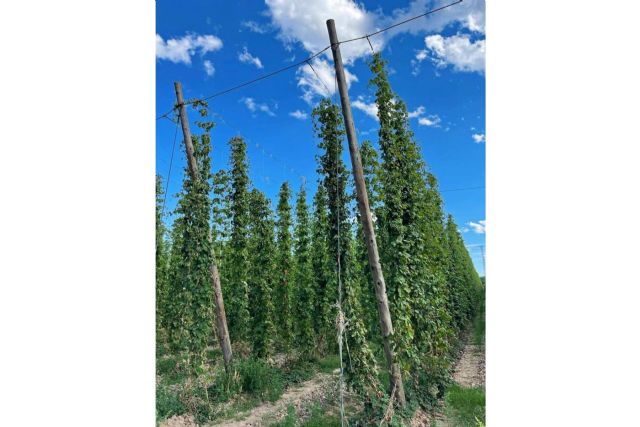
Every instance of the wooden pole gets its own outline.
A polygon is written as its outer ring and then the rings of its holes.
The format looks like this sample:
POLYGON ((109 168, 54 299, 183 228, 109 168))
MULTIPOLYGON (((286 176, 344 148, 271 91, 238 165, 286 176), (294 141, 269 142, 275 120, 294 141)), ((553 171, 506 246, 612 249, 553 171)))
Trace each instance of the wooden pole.
MULTIPOLYGON (((214 296, 214 306, 216 318, 216 324, 218 332, 218 336, 224 359, 225 369, 229 371, 232 364, 232 352, 226 319, 226 315, 219 274, 215 260, 212 253, 210 271, 214 296)), ((189 128, 189 124, 186 112, 186 106, 183 99, 182 88, 180 82, 175 82, 174 84, 182 127, 189 169, 192 179, 197 180, 199 179, 197 164, 194 154, 194 149, 189 128)), ((211 232, 208 237, 210 242, 212 242, 211 232)))
POLYGON ((380 262, 372 217, 370 210, 356 134, 350 104, 347 87, 334 20, 330 19, 326 21, 331 45, 340 96, 354 178, 358 205, 368 254, 369 263, 375 288, 379 316, 386 360, 390 376, 390 393, 396 396, 401 407, 405 405, 405 396, 401 373, 393 351, 391 340, 393 333, 393 328, 390 314, 385 282, 380 262))
POLYGON ((225 368, 229 373, 232 363, 233 357, 229 334, 227 326, 225 307, 221 287, 220 276, 216 265, 213 259, 210 268, 214 296, 216 319, 216 323, 218 332, 218 336, 224 359, 225 368))

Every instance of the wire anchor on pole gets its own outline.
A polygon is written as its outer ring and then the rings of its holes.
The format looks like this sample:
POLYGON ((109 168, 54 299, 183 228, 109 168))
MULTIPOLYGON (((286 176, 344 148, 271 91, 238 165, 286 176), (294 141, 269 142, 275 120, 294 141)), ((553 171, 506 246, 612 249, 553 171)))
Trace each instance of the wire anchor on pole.
POLYGON ((368 35, 365 35, 366 39, 368 42, 372 52, 372 53, 376 54, 375 53, 374 49, 368 35))

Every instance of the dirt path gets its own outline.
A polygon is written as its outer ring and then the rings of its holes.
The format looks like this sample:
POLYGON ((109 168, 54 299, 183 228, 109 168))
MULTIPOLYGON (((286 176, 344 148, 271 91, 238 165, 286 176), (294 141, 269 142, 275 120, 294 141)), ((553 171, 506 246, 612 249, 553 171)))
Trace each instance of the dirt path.
MULTIPOLYGON (((485 356, 483 347, 469 343, 471 338, 467 336, 467 343, 464 347, 461 356, 454 366, 453 380, 457 384, 465 388, 469 388, 481 386, 485 384, 485 356)), ((419 409, 412 420, 411 427, 455 427, 452 421, 448 419, 446 415, 440 412, 430 415, 419 409)))
POLYGON ((462 355, 455 367, 453 376, 454 382, 463 387, 470 388, 484 385, 485 381, 485 363, 484 352, 482 346, 471 344, 466 344, 463 350, 462 355))
MULTIPOLYGON (((277 402, 262 404, 248 411, 239 414, 232 420, 208 424, 207 427, 253 427, 264 426, 279 420, 286 416, 289 405, 294 405, 297 415, 305 419, 313 403, 321 403, 336 386, 335 374, 318 373, 314 378, 286 391, 277 402)), ((462 387, 477 387, 485 384, 485 363, 483 347, 468 343, 464 347, 461 357, 454 366, 453 380, 462 387)), ((418 409, 411 423, 411 427, 454 427, 453 423, 442 413, 430 415, 418 409)), ((185 415, 173 417, 162 423, 160 427, 197 427, 192 416, 185 415)))
MULTIPOLYGON (((237 414, 235 419, 207 424, 206 427, 223 427, 264 426, 279 420, 286 416, 289 405, 293 405, 299 417, 306 417, 313 403, 318 403, 322 402, 335 384, 335 375, 322 373, 318 373, 312 379, 286 391, 277 402, 271 403, 267 402, 242 413, 237 414)), ((192 415, 173 416, 159 425, 161 427, 198 427, 192 415)))
POLYGON ((325 397, 335 379, 333 375, 329 374, 319 373, 314 378, 286 391, 277 402, 271 403, 265 403, 254 408, 243 414, 238 414, 237 419, 216 424, 210 424, 210 426, 223 427, 260 426, 267 425, 266 421, 273 422, 281 419, 287 414, 288 406, 293 404, 298 415, 304 417, 311 406, 313 402, 321 402, 325 397))

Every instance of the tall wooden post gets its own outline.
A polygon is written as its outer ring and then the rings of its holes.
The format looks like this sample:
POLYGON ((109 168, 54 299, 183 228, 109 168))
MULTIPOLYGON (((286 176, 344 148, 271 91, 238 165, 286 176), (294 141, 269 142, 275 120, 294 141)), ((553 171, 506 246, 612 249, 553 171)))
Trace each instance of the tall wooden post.
MULTIPOLYGON (((214 302, 216 318, 216 323, 220 345, 223 355, 225 369, 229 372, 232 362, 232 352, 226 319, 226 315, 220 281, 219 273, 212 254, 210 270, 214 295, 214 302)), ((194 153, 194 149, 189 128, 189 124, 186 112, 186 106, 183 99, 182 88, 180 82, 174 83, 179 112, 184 138, 189 170, 192 179, 199 180, 198 168, 194 153)), ((211 243, 211 232, 208 237, 211 243)))
POLYGON ((334 20, 330 19, 326 21, 331 45, 348 142, 356 190, 357 199, 368 255, 369 263, 375 288, 380 323, 387 366, 390 374, 390 393, 395 394, 401 407, 405 405, 405 396, 400 368, 395 358, 391 340, 393 330, 386 290, 386 286, 380 262, 372 217, 370 210, 359 149, 351 110, 347 87, 334 20))

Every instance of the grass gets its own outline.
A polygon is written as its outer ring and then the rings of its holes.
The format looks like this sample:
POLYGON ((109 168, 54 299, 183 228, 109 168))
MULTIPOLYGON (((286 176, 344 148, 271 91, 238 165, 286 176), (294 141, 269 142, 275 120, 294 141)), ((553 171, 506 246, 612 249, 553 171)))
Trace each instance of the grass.
POLYGON ((206 365, 195 374, 190 376, 180 365, 177 358, 163 356, 156 361, 156 371, 159 380, 156 389, 156 417, 160 420, 187 413, 194 415, 197 422, 201 423, 218 418, 225 418, 250 409, 265 401, 277 401, 284 391, 283 373, 266 362, 254 359, 238 359, 234 365, 234 371, 230 375, 219 365, 206 365))
POLYGON ((309 418, 305 420, 301 420, 297 415, 294 407, 290 404, 288 407, 287 415, 280 421, 269 424, 270 427, 339 427, 341 424, 340 419, 338 416, 326 413, 326 409, 316 404, 311 409, 311 414, 309 418))
MULTIPOLYGON (((159 421, 181 414, 193 414, 200 423, 233 417, 245 412, 266 401, 274 402, 280 398, 286 388, 311 379, 318 372, 331 373, 341 365, 337 355, 329 355, 316 360, 300 360, 292 361, 279 368, 259 359, 249 358, 237 358, 234 363, 234 372, 228 375, 219 362, 220 356, 219 350, 207 350, 208 363, 190 375, 179 356, 164 352, 156 359, 156 371, 158 382, 156 389, 156 414, 159 421)), ((296 417, 295 410, 293 415, 288 414, 282 422, 293 419, 295 424, 281 424, 285 427, 289 425, 315 427, 339 425, 334 417, 325 415, 318 409, 313 410, 309 419, 303 422, 296 417)))
POLYGON ((484 424, 485 422, 485 390, 482 388, 464 388, 457 385, 451 385, 448 389, 445 395, 445 411, 450 418, 455 421, 455 425, 461 427, 476 427, 479 421, 484 424))
POLYGON ((311 412, 311 416, 304 422, 303 422, 302 426, 307 427, 339 427, 341 424, 339 416, 331 414, 327 414, 325 409, 324 409, 319 405, 313 405, 311 412))
POLYGON ((177 384, 184 382, 188 375, 185 369, 180 366, 176 357, 172 356, 165 356, 157 360, 156 365, 156 371, 157 375, 161 376, 163 383, 168 385, 177 384))
POLYGON ((319 359, 317 363, 320 371, 324 373, 332 373, 336 369, 340 369, 340 360, 338 355, 328 355, 320 359, 319 359))
POLYGON ((271 402, 278 400, 284 391, 284 380, 281 372, 263 361, 251 358, 240 361, 236 364, 236 369, 240 377, 240 383, 244 392, 254 395, 271 402))
POLYGON ((287 409, 287 415, 280 421, 269 424, 270 427, 296 427, 297 423, 297 417, 295 409, 293 405, 289 405, 287 409))
POLYGON ((156 415, 159 420, 163 420, 171 417, 175 415, 179 415, 185 413, 187 409, 180 399, 179 393, 177 390, 173 390, 167 387, 162 387, 158 386, 156 393, 156 415))
POLYGON ((307 360, 298 360, 286 365, 282 367, 282 374, 285 385, 289 386, 301 383, 310 379, 314 376, 317 370, 317 365, 311 361, 307 360))
POLYGON ((473 340, 475 345, 483 346, 485 343, 485 331, 486 327, 485 322, 485 314, 482 310, 476 317, 473 322, 473 340))

